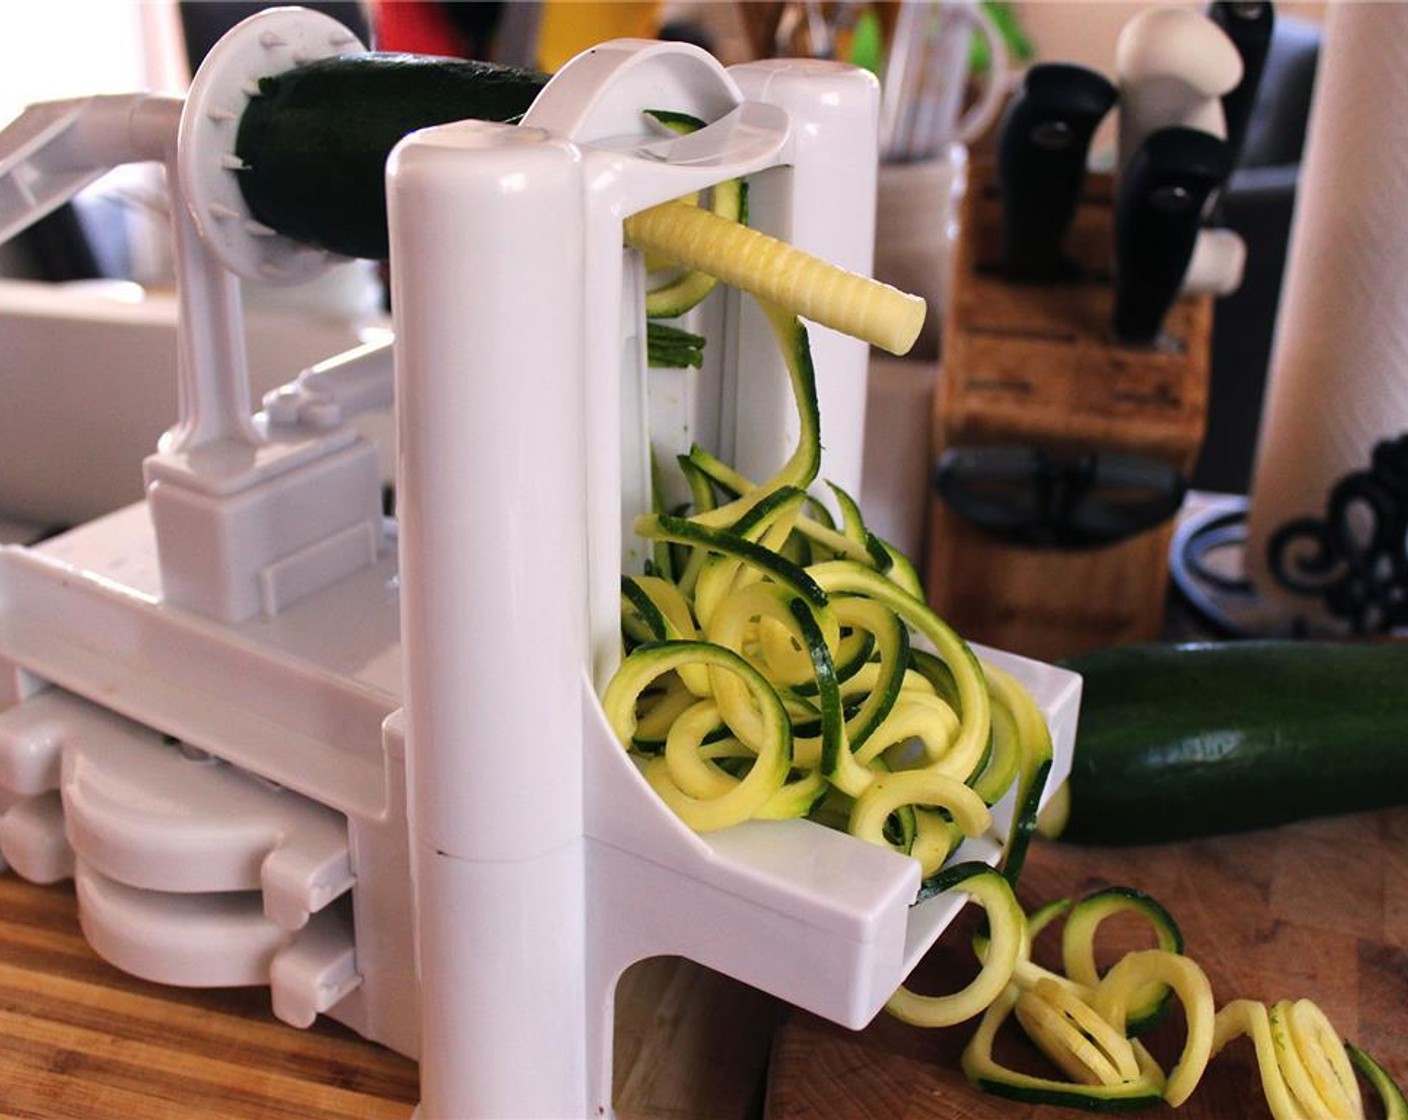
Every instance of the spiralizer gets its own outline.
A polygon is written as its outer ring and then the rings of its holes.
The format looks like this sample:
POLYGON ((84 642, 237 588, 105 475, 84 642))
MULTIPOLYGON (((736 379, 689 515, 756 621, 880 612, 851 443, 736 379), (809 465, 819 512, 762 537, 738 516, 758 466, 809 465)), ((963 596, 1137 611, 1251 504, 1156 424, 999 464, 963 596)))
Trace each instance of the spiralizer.
MULTIPOLYGON (((642 209, 734 177, 749 177, 750 224, 856 272, 870 269, 878 93, 868 75, 832 64, 787 59, 728 68, 688 45, 619 40, 587 51, 554 75, 519 125, 466 121, 413 132, 390 153, 386 175, 395 342, 307 370, 248 417, 235 284, 310 277, 329 260, 252 220, 231 171, 234 124, 258 78, 361 47, 329 19, 297 9, 274 9, 242 23, 208 56, 183 107, 156 103, 150 139, 121 131, 152 102, 90 100, 69 108, 83 127, 28 127, 55 110, 38 108, 0 137, 4 197, 19 198, 7 235, 77 189, 67 178, 38 193, 53 167, 165 159, 173 187, 185 317, 182 417, 145 468, 148 500, 38 546, 0 552, 0 654, 7 669, 0 727, 1 853, 21 875, 44 881, 75 877, 84 931, 102 956, 138 975, 175 984, 268 984, 277 1016, 302 1026, 322 1012, 421 1061, 423 1119, 610 1116, 613 986, 630 963, 655 954, 681 954, 852 1028, 870 1021, 962 903, 944 894, 915 905, 919 867, 909 858, 806 821, 758 822, 696 835, 659 802, 608 729, 597 695, 619 660, 619 579, 646 559, 629 526, 651 503, 651 464, 700 441, 756 477, 773 470, 794 433, 786 379, 761 314, 734 293, 718 292, 698 311, 710 359, 699 372, 646 368, 641 255, 623 248, 623 220, 642 209), (381 521, 374 451, 350 424, 358 409, 394 402, 397 420, 396 522, 381 521), (712 124, 682 138, 653 129, 647 109, 687 113, 712 124)), ((812 334, 830 478, 857 489, 867 354, 864 343, 817 327, 812 334)), ((1080 686, 1071 673, 985 650, 1021 678, 1044 710, 1056 741, 1055 784, 1068 762, 1080 686)), ((998 859, 998 840, 969 841, 973 858, 998 859)))

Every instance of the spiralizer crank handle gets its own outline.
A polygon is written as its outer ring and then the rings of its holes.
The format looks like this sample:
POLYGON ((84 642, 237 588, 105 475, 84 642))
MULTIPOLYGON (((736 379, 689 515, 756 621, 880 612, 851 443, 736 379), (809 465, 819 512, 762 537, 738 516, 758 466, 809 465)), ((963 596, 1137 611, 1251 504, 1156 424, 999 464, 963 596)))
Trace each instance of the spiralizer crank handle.
POLYGON ((1209 195, 1227 177, 1229 161, 1227 142, 1200 130, 1174 126, 1151 133, 1131 160, 1120 185, 1115 214, 1115 334, 1120 343, 1149 346, 1157 341, 1164 319, 1179 291, 1201 227, 1201 213, 1209 195))
POLYGON ((1052 63, 1033 66, 1005 115, 999 133, 997 175, 1002 208, 1000 259, 1002 273, 1011 280, 1051 281, 1072 269, 1061 253, 1061 243, 1075 212, 1084 179, 1090 141, 1098 125, 1115 102, 1118 93, 1113 84, 1097 72, 1074 64, 1052 63))

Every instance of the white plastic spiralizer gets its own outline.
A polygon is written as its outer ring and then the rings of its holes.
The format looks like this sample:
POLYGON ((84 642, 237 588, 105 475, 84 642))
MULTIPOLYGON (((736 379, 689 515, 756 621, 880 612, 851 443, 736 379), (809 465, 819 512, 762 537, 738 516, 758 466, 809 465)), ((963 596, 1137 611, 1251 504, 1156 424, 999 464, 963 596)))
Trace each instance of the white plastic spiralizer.
MULTIPOLYGON (((234 129, 252 82, 314 59, 363 49, 338 23, 300 9, 272 9, 241 23, 208 55, 187 98, 117 97, 36 106, 0 135, 0 237, 9 237, 118 163, 162 160, 171 186, 182 305, 181 415, 145 466, 147 500, 37 545, 0 550, 0 855, 16 873, 43 883, 74 878, 85 936, 118 968, 173 985, 268 985, 275 1015, 299 1027, 323 1013, 421 1062, 421 1120, 610 1116, 613 986, 630 963, 655 954, 681 954, 845 1025, 864 1026, 943 930, 961 903, 945 895, 912 906, 920 881, 915 861, 806 821, 760 822, 697 836, 660 803, 607 729, 597 695, 619 659, 619 579, 645 559, 629 525, 650 507, 650 463, 700 442, 756 478, 774 470, 795 435, 786 378, 760 314, 722 289, 695 314, 709 341, 703 370, 648 370, 641 259, 622 245, 627 215, 731 177, 749 177, 751 224, 855 272, 870 270, 878 92, 871 77, 840 65, 789 59, 726 69, 695 47, 642 41, 607 42, 557 73, 518 126, 469 121, 413 132, 387 166, 395 343, 330 358, 252 408, 244 369, 238 284, 303 280, 335 262, 254 222, 232 175, 234 129), (396 410, 396 519, 383 519, 377 453, 351 423, 362 409, 396 410), (652 130, 643 109, 684 111, 712 124, 684 138, 652 130)), ((828 477, 858 493, 867 350, 861 341, 813 329, 828 477)), ((1080 683, 1068 672, 984 650, 1019 675, 1045 711, 1057 746, 1053 786, 1068 764, 1080 683)), ((984 838, 969 853, 995 861, 999 843, 984 838)))

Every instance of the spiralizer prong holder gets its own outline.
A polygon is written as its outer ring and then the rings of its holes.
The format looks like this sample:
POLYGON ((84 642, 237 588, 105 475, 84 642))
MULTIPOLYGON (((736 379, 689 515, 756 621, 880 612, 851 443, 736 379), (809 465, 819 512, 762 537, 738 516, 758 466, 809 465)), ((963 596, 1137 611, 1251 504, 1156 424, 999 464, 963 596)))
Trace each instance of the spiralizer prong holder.
POLYGON ((184 267, 179 279, 185 304, 201 312, 183 347, 183 416, 144 465, 148 500, 160 547, 164 597, 230 623, 276 613, 312 592, 375 563, 382 547, 380 472, 374 449, 345 424, 283 423, 277 410, 251 417, 237 278, 281 286, 315 278, 335 261, 327 253, 277 236, 248 215, 231 171, 240 165, 234 150, 239 119, 259 77, 316 59, 362 50, 360 40, 334 19, 312 19, 298 9, 275 9, 222 37, 199 69, 184 102, 175 170, 180 190, 178 247, 184 267))
MULTIPOLYGON (((734 176, 750 175, 750 222, 828 260, 867 270, 874 199, 876 86, 863 72, 823 63, 778 60, 725 70, 706 53, 683 45, 619 40, 583 53, 555 75, 518 127, 467 121, 414 133, 395 149, 388 170, 400 472, 398 478, 409 785, 422 1001, 422 1119, 609 1115, 612 990, 631 962, 655 954, 681 954, 853 1028, 867 1023, 952 916, 959 901, 945 897, 911 908, 919 883, 916 862, 806 821, 755 823, 704 837, 690 832, 656 799, 607 728, 596 696, 618 660, 623 526, 648 507, 641 260, 623 249, 622 220, 631 213, 734 176), (656 107, 721 122, 692 136, 677 162, 647 129, 643 111, 656 107)), ((785 381, 774 345, 753 309, 731 302, 723 337, 727 415, 735 417, 733 456, 761 476, 787 447, 785 381)), ((814 331, 829 472, 851 485, 858 471, 866 355, 864 344, 814 331)), ((1031 682, 1069 744, 1070 676, 1053 671, 1031 682)))
POLYGON ((276 416, 251 417, 239 276, 270 285, 312 279, 332 263, 326 253, 282 239, 248 217, 233 176, 235 134, 247 99, 255 94, 257 78, 312 59, 356 51, 362 44, 337 21, 282 8, 238 27, 213 48, 185 98, 139 95, 84 98, 33 106, 5 130, 0 149, 0 240, 10 237, 114 167, 133 162, 161 162, 172 194, 171 232, 178 299, 178 417, 144 467, 144 477, 158 544, 164 599, 231 624, 274 613, 332 582, 374 564, 381 550, 380 473, 374 449, 346 425, 279 424, 276 416))

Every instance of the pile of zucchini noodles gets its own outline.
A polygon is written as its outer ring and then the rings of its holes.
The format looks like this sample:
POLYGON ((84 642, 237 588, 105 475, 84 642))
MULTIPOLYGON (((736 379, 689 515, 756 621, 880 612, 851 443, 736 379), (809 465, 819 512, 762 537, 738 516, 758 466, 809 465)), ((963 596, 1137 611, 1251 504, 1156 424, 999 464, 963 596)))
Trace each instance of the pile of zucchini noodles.
POLYGON ((677 461, 692 494, 690 509, 640 516, 634 529, 653 544, 649 571, 622 578, 623 660, 602 695, 606 719, 658 795, 687 825, 703 833, 749 820, 807 817, 910 855, 922 865, 921 898, 956 889, 984 908, 986 923, 974 946, 982 967, 963 990, 933 997, 901 987, 886 1005, 892 1015, 920 1026, 942 1027, 980 1018, 961 1060, 968 1080, 989 1093, 1101 1112, 1184 1102, 1213 1056, 1240 1034, 1252 1038, 1265 1094, 1275 1120, 1359 1120, 1365 1115, 1354 1069, 1377 1091, 1389 1120, 1408 1120, 1408 1103, 1387 1073, 1364 1052, 1341 1041, 1318 1007, 1306 999, 1266 1005, 1239 998, 1216 1010, 1208 978, 1184 950, 1176 923, 1155 900, 1120 887, 1024 913, 1014 893, 1051 763, 1051 739, 1041 712, 1019 682, 975 653, 927 604, 912 563, 867 528, 855 500, 833 486, 840 524, 808 492, 820 468, 821 441, 814 373, 805 328, 794 313, 759 299, 785 358, 801 429, 795 450, 772 479, 756 484, 697 446, 677 461), (1157 947, 1127 954, 1101 975, 1095 963, 1095 932, 1106 917, 1123 911, 1141 915, 1153 929, 1157 947), (963 840, 992 830, 991 807, 1015 786, 1015 808, 1001 866, 951 860, 963 840), (1033 1075, 1001 1065, 992 1053, 999 1029, 1012 1017, 1065 1078, 1033 1075), (1177 995, 1186 1023, 1183 1050, 1167 1074, 1139 1040, 1177 995), (1031 960, 1032 940, 1062 916, 1062 972, 1045 969, 1031 960))

